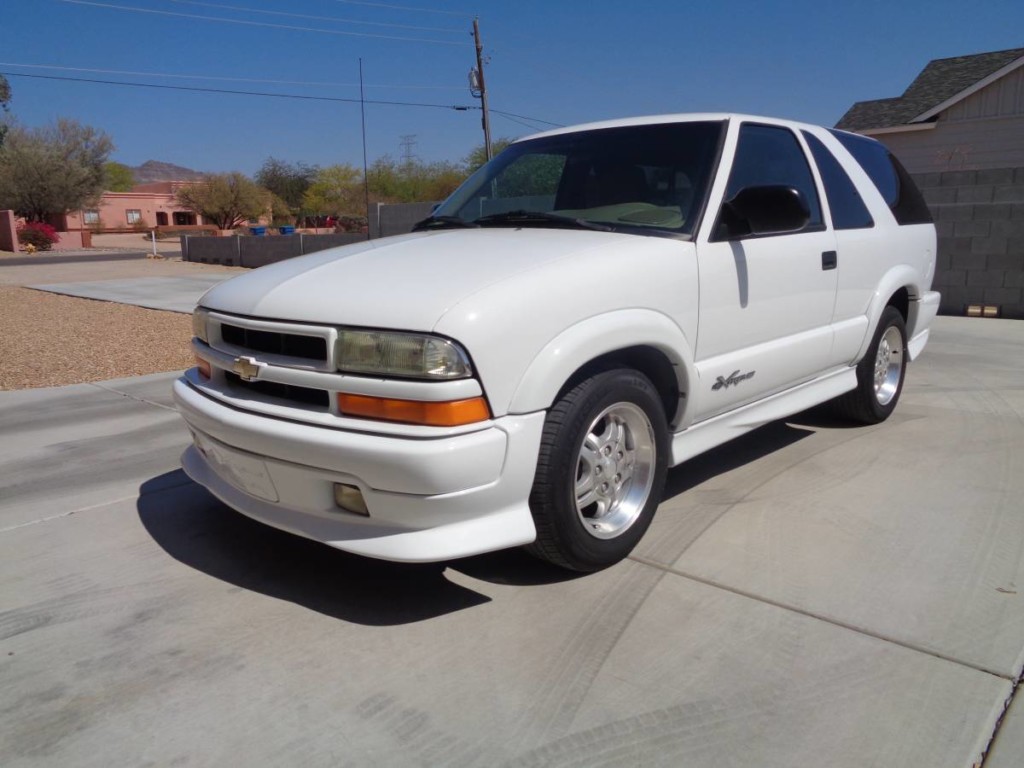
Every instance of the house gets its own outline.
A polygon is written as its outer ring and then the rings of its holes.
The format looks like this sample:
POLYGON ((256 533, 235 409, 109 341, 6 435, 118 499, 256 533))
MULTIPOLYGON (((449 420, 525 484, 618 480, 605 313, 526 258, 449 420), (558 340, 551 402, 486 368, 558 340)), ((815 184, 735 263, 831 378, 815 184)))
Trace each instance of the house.
POLYGON ((887 145, 914 177, 934 215, 939 238, 936 289, 943 293, 942 312, 962 315, 970 306, 987 306, 1003 317, 1024 318, 1024 94, 1024 48, 931 60, 901 96, 854 103, 835 127, 871 136, 887 145))
POLYGON ((128 192, 104 192, 98 205, 93 209, 70 212, 65 218, 65 229, 70 232, 82 231, 148 229, 155 227, 179 227, 203 225, 202 217, 181 207, 176 201, 176 193, 182 186, 195 182, 179 181, 162 181, 138 185, 128 192))

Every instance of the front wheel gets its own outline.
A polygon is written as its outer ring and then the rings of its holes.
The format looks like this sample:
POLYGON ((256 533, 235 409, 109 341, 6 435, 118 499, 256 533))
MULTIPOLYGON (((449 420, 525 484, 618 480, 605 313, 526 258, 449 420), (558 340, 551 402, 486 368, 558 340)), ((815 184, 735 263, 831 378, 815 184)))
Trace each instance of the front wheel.
POLYGON ((837 398, 834 405, 841 414, 855 421, 867 424, 877 424, 888 418, 895 408, 903 388, 907 362, 906 325, 902 315, 895 307, 887 306, 882 314, 870 347, 857 367, 858 388, 837 398))
POLYGON ((595 375, 570 390, 551 408, 546 419, 530 505, 537 530, 537 540, 527 548, 535 555, 566 568, 587 572, 607 567, 626 557, 644 534, 661 499, 666 473, 668 445, 664 409, 656 390, 646 377, 634 370, 619 369, 595 375))

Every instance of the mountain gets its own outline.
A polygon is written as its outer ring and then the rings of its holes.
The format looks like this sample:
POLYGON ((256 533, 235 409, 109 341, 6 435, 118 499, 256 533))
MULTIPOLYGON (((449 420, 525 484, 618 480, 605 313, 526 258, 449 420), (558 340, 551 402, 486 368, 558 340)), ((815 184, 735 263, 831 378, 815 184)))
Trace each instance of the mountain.
POLYGON ((136 184, 142 184, 161 181, 184 181, 199 180, 204 178, 205 174, 185 167, 159 161, 149 160, 139 166, 131 167, 134 178, 136 184))

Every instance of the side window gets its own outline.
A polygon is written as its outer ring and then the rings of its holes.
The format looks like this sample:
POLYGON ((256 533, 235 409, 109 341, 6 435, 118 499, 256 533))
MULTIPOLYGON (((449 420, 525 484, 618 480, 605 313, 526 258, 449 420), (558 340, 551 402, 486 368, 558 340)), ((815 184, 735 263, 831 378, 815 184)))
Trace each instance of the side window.
POLYGON ((794 134, 786 128, 751 124, 744 124, 741 129, 735 158, 726 192, 726 200, 732 199, 742 188, 750 186, 781 185, 793 187, 802 193, 811 211, 807 229, 820 227, 822 223, 821 208, 813 177, 805 155, 794 134))
POLYGON ((872 139, 840 131, 832 130, 831 132, 857 161, 876 186, 886 203, 892 211, 897 222, 902 225, 926 223, 932 223, 932 217, 921 194, 904 168, 884 145, 872 139))
POLYGON ((838 161, 819 139, 804 130, 803 135, 810 149, 822 179, 829 204, 834 228, 838 230, 869 228, 874 226, 874 222, 856 187, 838 161))

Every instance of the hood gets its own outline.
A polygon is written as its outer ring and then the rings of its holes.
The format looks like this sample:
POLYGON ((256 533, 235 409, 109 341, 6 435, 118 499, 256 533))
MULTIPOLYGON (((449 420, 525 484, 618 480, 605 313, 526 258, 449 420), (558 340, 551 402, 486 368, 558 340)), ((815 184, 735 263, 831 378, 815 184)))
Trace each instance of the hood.
POLYGON ((280 320, 430 332, 445 313, 463 299, 487 287, 553 262, 600 250, 620 248, 626 243, 633 249, 645 241, 661 239, 592 231, 532 228, 485 228, 416 233, 331 249, 267 266, 216 285, 199 301, 202 306, 230 313, 280 320))

